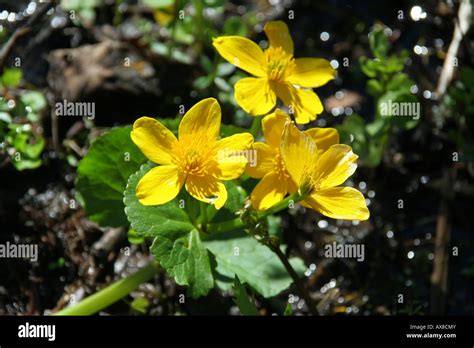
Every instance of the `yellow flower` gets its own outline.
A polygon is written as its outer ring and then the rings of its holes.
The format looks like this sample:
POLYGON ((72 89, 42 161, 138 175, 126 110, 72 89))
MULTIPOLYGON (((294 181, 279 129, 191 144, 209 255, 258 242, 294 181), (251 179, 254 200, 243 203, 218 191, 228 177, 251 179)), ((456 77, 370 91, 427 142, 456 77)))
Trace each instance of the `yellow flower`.
MULTIPOLYGON (((262 178, 251 194, 251 202, 254 209, 261 210, 266 210, 284 198, 287 194, 296 192, 298 189, 288 172, 281 156, 280 145, 285 125, 290 119, 288 115, 278 109, 275 112, 265 117, 262 122, 262 131, 267 143, 257 142, 253 144, 253 148, 256 152, 257 166, 253 167, 248 164, 246 169, 246 173, 253 178, 262 178)), ((305 132, 316 144, 318 151, 322 152, 330 147, 330 146, 339 142, 339 136, 335 128, 312 128, 305 132)))
POLYGON ((176 197, 184 184, 190 195, 201 201, 213 204, 218 209, 224 205, 227 199, 227 192, 225 186, 221 181, 236 179, 244 172, 247 162, 245 154, 254 142, 251 134, 247 133, 236 134, 226 138, 218 140, 221 121, 221 110, 217 101, 213 97, 201 101, 193 106, 184 116, 179 125, 178 140, 174 134, 158 121, 148 117, 142 117, 135 121, 131 135, 133 141, 150 161, 161 165, 150 170, 139 182, 136 188, 136 196, 143 205, 160 205, 168 202, 176 197))
POLYGON ((331 146, 326 150, 322 152, 317 151, 317 144, 307 133, 301 132, 293 123, 286 123, 281 144, 281 154, 287 170, 299 189, 304 192, 309 192, 309 196, 300 202, 303 206, 311 208, 326 216, 337 219, 352 220, 367 220, 370 214, 365 202, 364 196, 356 189, 349 187, 340 187, 355 171, 357 167, 356 161, 358 156, 353 153, 350 146, 342 144, 336 144, 331 146))
POLYGON ((235 98, 239 105, 247 112, 253 115, 263 115, 271 111, 275 107, 277 95, 295 116, 296 122, 300 124, 305 124, 316 118, 323 110, 323 106, 319 98, 310 88, 320 87, 335 77, 336 72, 327 60, 315 58, 293 58, 293 42, 286 24, 281 21, 272 21, 266 23, 264 30, 269 40, 269 48, 263 51, 257 44, 246 38, 237 36, 228 36, 218 37, 213 40, 213 44, 221 56, 229 62, 255 76, 241 79, 235 85, 235 98))
POLYGON ((153 10, 153 16, 156 22, 162 26, 167 26, 174 20, 175 16, 175 3, 171 3, 171 4, 163 8, 158 8, 153 10))

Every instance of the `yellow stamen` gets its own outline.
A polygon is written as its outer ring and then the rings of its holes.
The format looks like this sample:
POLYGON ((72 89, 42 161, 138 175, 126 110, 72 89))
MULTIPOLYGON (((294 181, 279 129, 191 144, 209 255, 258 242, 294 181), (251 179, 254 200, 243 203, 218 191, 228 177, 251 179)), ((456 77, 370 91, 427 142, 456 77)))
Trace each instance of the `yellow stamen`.
POLYGON ((279 151, 278 151, 274 159, 274 168, 275 172, 280 178, 285 179, 289 179, 290 177, 289 173, 287 171, 282 157, 279 151))
POLYGON ((291 72, 295 65, 293 57, 284 51, 282 47, 270 47, 264 52, 267 63, 267 74, 269 80, 278 81, 283 79, 287 75, 291 72))
POLYGON ((178 166, 180 171, 186 175, 203 176, 209 172, 209 168, 213 167, 208 164, 213 160, 216 151, 212 146, 208 146, 209 140, 204 136, 199 136, 193 135, 193 137, 184 137, 180 139, 178 148, 176 150, 176 157, 174 161, 178 166))

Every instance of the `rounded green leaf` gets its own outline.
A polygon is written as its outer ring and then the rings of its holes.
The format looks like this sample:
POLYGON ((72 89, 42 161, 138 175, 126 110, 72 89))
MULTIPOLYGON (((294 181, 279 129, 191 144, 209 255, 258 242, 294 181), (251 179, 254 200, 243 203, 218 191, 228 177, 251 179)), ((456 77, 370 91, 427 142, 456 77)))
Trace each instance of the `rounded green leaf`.
POLYGON ((91 220, 96 222, 100 225, 116 227, 128 225, 124 210, 123 195, 129 176, 137 171, 141 165, 146 159, 130 138, 131 126, 114 128, 96 140, 92 145, 85 157, 80 161, 77 172, 76 187, 87 214, 91 220))
MULTIPOLYGON (((237 230, 212 236, 204 242, 206 246, 216 258, 217 265, 216 269, 221 278, 221 282, 217 283, 225 290, 231 287, 233 279, 237 276, 241 281, 246 283, 264 297, 272 297, 277 295, 288 288, 294 282, 289 275, 279 259, 269 248, 261 244, 241 230, 237 230)), ((305 273, 306 267, 301 259, 297 258, 291 258, 290 261, 296 272, 301 276, 305 273)))
POLYGON ((191 297, 196 298, 207 294, 214 286, 213 269, 214 265, 212 256, 202 242, 200 234, 189 218, 186 212, 186 201, 180 197, 163 205, 151 206, 144 206, 138 200, 135 193, 135 189, 139 181, 154 165, 145 164, 134 174, 130 176, 124 196, 125 210, 129 221, 138 236, 149 237, 155 237, 150 250, 158 261, 175 280, 177 284, 188 286, 188 292, 191 297))

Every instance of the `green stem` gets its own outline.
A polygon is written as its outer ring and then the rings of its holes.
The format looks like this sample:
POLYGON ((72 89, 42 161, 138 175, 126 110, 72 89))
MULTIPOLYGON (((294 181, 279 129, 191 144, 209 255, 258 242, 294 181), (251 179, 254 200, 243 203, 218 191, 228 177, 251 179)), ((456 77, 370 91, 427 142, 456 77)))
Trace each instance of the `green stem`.
POLYGON ((250 129, 250 133, 255 137, 253 138, 257 137, 257 136, 261 129, 261 124, 263 117, 264 116, 254 116, 253 119, 250 129))
POLYGON ((196 51, 199 56, 202 52, 204 47, 205 34, 204 30, 205 26, 205 20, 203 14, 204 9, 204 5, 202 0, 193 0, 193 4, 196 14, 195 21, 196 21, 195 25, 197 32, 197 36, 198 40, 196 40, 196 45, 197 47, 196 51))
POLYGON ((293 280, 294 284, 295 284, 298 291, 305 301, 308 307, 310 312, 314 315, 319 315, 315 302, 311 296, 308 290, 292 266, 287 257, 282 251, 279 246, 274 245, 271 243, 266 243, 265 245, 276 254, 293 280))
MULTIPOLYGON (((267 246, 271 251, 275 253, 280 260, 291 277, 299 292, 306 302, 311 313, 318 316, 317 308, 315 303, 301 279, 293 268, 286 255, 282 251, 279 246, 272 243, 271 239, 268 239, 262 243, 267 246)), ((270 215, 277 213, 288 208, 291 203, 296 203, 307 197, 307 194, 294 193, 270 208, 257 214, 259 220, 263 219, 270 215)), ((209 224, 207 227, 207 231, 211 233, 227 232, 245 226, 244 222, 239 218, 230 220, 220 223, 209 224)))
POLYGON ((140 284, 149 280, 154 276, 158 269, 152 262, 135 273, 110 285, 85 299, 75 305, 56 312, 54 315, 61 316, 79 316, 92 315, 109 306, 124 297, 137 288, 140 284))
MULTIPOLYGON (((264 211, 258 213, 258 218, 262 219, 272 214, 274 214, 288 208, 291 203, 296 203, 304 199, 308 195, 302 195, 298 193, 294 193, 283 200, 279 202, 270 208, 264 211)), ((207 231, 210 233, 217 233, 230 231, 245 226, 244 222, 239 218, 235 219, 217 223, 212 223, 207 225, 207 231)))

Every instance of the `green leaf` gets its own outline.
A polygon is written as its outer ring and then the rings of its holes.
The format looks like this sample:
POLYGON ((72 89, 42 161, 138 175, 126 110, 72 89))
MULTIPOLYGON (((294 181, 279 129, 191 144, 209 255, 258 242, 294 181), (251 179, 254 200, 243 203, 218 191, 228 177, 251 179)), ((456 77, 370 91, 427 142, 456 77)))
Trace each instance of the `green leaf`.
POLYGON ((216 77, 214 80, 215 85, 221 90, 225 92, 231 92, 232 90, 232 86, 224 79, 220 77, 216 77))
POLYGON ((283 315, 286 316, 293 316, 293 312, 292 305, 289 303, 288 303, 284 311, 283 315))
POLYGON ((214 279, 212 270, 215 266, 211 264, 212 257, 202 242, 198 231, 194 229, 184 236, 178 233, 174 233, 168 230, 162 230, 156 237, 151 247, 151 251, 159 262, 167 271, 170 276, 173 276, 177 284, 188 286, 188 295, 194 298, 197 298, 208 294, 209 290, 214 287, 214 279))
POLYGON ((18 152, 23 153, 25 152, 28 145, 29 135, 26 133, 17 133, 19 134, 14 134, 14 137, 12 141, 11 142, 12 145, 18 152))
POLYGON ((178 42, 187 45, 189 45, 195 42, 195 33, 196 35, 195 27, 196 23, 195 23, 194 19, 187 15, 183 20, 176 21, 174 28, 174 39, 178 42))
POLYGON ((18 86, 22 78, 22 70, 18 68, 11 68, 9 69, 5 69, 3 74, 2 77, 2 84, 8 87, 14 87, 18 86))
MULTIPOLYGON (((178 62, 185 64, 189 64, 188 65, 193 63, 193 58, 188 54, 174 47, 170 48, 166 44, 159 42, 152 42, 150 46, 150 49, 156 54, 168 57, 171 56, 171 58, 178 62)), ((191 36, 191 43, 193 38, 191 36)))
POLYGON ((363 118, 360 115, 354 114, 353 115, 346 117, 343 124, 337 127, 338 130, 341 134, 341 143, 350 144, 349 139, 351 134, 353 135, 354 141, 358 141, 365 142, 365 123, 363 118))
POLYGON ((200 90, 206 89, 207 88, 211 85, 212 81, 212 79, 208 76, 201 76, 194 80, 193 85, 194 88, 200 90))
POLYGON ((27 106, 31 107, 32 111, 37 112, 38 112, 45 108, 47 104, 46 100, 43 94, 37 91, 28 91, 20 97, 21 101, 27 106))
POLYGON ((144 164, 139 171, 130 176, 124 196, 124 200, 126 207, 125 211, 132 227, 140 237, 155 237, 150 250, 158 261, 175 280, 177 284, 188 286, 188 294, 194 298, 205 295, 214 287, 214 278, 213 274, 214 260, 202 242, 200 234, 191 222, 184 209, 180 209, 177 199, 159 206, 143 206, 136 197, 135 189, 139 181, 153 166, 149 164, 144 164))
POLYGON ((222 63, 218 65, 217 70, 217 76, 225 76, 229 75, 233 72, 235 71, 235 65, 228 63, 222 63))
POLYGON ((403 129, 411 129, 417 125, 421 116, 421 106, 416 96, 408 92, 404 89, 394 91, 392 90, 385 93, 380 97, 377 103, 377 115, 380 117, 390 118, 392 124, 403 129))
POLYGON ((31 159, 35 159, 39 157, 45 146, 45 141, 43 137, 38 137, 40 138, 37 138, 35 143, 33 144, 28 143, 26 147, 24 152, 27 157, 31 159))
MULTIPOLYGON (((224 289, 230 288, 230 282, 237 275, 241 281, 247 283, 254 290, 266 298, 275 296, 288 288, 294 282, 288 274, 278 257, 265 246, 264 246, 248 235, 242 230, 237 230, 216 235, 212 235, 203 242, 215 257, 217 262, 217 272, 225 280, 218 284, 224 289)), ((302 276, 305 272, 306 268, 302 260, 298 258, 292 258, 290 262, 298 274, 302 276)))
POLYGON ((259 314, 258 310, 254 302, 250 299, 245 287, 240 281, 236 275, 234 282, 234 293, 235 297, 234 301, 237 306, 242 314, 248 316, 258 316, 259 314))
POLYGON ((224 23, 223 30, 223 34, 226 35, 246 36, 248 34, 248 30, 247 26, 240 16, 231 16, 226 19, 224 23))
POLYGON ((210 73, 212 71, 213 65, 212 61, 210 59, 207 55, 201 55, 199 59, 200 63, 202 67, 206 73, 210 73))
POLYGON ((114 128, 99 138, 93 143, 86 156, 80 161, 77 172, 76 188, 83 203, 86 212, 90 219, 103 226, 111 226, 116 227, 128 225, 124 210, 123 195, 129 176, 137 171, 141 165, 146 159, 130 138, 131 126, 114 128))
POLYGON ((382 159, 386 143, 388 139, 387 133, 375 138, 371 138, 368 144, 368 154, 364 158, 364 164, 370 167, 375 167, 379 165, 382 159))
POLYGON ((367 81, 367 92, 371 95, 375 97, 382 93, 383 91, 382 86, 378 80, 374 79, 371 79, 367 81))
POLYGON ((388 74, 390 74, 397 73, 402 71, 404 67, 404 59, 400 57, 395 56, 391 56, 390 58, 386 60, 382 71, 383 71, 388 74))
POLYGON ((138 297, 134 299, 131 304, 131 308, 140 313, 145 314, 146 314, 148 308, 150 304, 149 300, 147 298, 143 297, 138 297))
POLYGON ((0 121, 7 122, 5 123, 10 123, 12 122, 12 118, 9 113, 8 113, 1 111, 0 112, 0 121))
POLYGON ((378 117, 377 119, 372 122, 366 125, 366 129, 367 133, 370 137, 373 137, 377 135, 383 131, 383 130, 387 130, 386 128, 389 123, 386 118, 378 117))
POLYGON ((387 85, 387 90, 394 91, 407 94, 410 93, 410 89, 414 82, 409 78, 407 74, 403 73, 399 73, 394 76, 390 80, 387 85))
POLYGON ((144 237, 138 235, 138 233, 133 229, 129 229, 127 234, 127 238, 130 244, 138 245, 144 243, 145 239, 144 237))
POLYGON ((364 56, 361 56, 359 60, 359 64, 362 72, 367 76, 372 78, 376 77, 377 73, 376 65, 373 60, 371 60, 364 56))
POLYGON ((373 30, 369 35, 369 41, 371 49, 375 57, 381 59, 385 58, 388 52, 390 45, 388 38, 385 34, 383 28, 379 27, 373 30))
POLYGON ((245 189, 232 181, 225 181, 224 184, 225 184, 228 196, 225 205, 221 209, 217 210, 211 205, 207 204, 207 214, 209 218, 209 222, 219 222, 233 219, 236 217, 236 213, 244 206, 244 202, 248 195, 245 189))
POLYGON ((12 162, 15 168, 20 171, 28 169, 35 169, 41 166, 42 162, 40 159, 27 159, 21 158, 21 159, 17 161, 13 158, 12 162))

